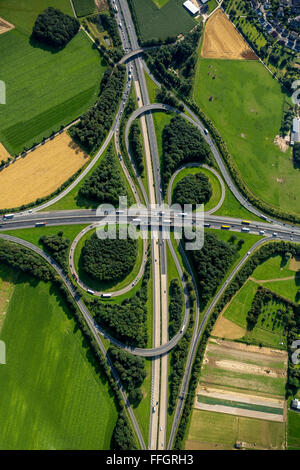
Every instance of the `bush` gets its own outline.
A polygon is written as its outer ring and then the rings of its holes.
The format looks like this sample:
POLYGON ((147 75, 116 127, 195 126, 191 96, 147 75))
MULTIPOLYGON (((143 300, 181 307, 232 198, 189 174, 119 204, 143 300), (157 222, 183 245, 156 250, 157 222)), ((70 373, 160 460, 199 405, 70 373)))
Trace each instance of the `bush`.
POLYGON ((111 450, 117 451, 124 450, 137 450, 137 449, 133 432, 127 418, 127 416, 123 410, 119 412, 118 419, 115 426, 111 440, 111 444, 110 446, 111 450))
POLYGON ((60 266, 67 272, 67 265, 68 249, 70 244, 70 240, 66 238, 63 238, 63 233, 61 230, 57 235, 46 236, 46 235, 42 236, 39 241, 41 242, 45 249, 60 266))
POLYGON ((78 20, 70 16, 63 13, 59 10, 49 6, 45 11, 38 15, 34 25, 32 34, 35 39, 51 46, 58 48, 64 47, 78 32, 80 25, 78 20))

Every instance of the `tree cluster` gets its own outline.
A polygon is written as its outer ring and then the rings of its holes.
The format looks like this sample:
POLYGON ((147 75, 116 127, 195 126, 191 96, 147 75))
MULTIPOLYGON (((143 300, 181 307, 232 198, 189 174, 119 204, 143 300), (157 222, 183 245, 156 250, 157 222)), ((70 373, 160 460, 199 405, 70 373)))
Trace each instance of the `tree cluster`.
POLYGON ((140 388, 143 382, 146 377, 145 362, 144 358, 127 353, 125 350, 118 348, 114 346, 109 346, 108 353, 112 360, 115 368, 117 371, 121 381, 124 387, 129 394, 129 400, 132 404, 137 405, 141 400, 143 395, 140 388))
POLYGON ((208 177, 204 174, 200 172, 194 175, 188 175, 180 180, 176 186, 173 193, 173 202, 181 205, 182 206, 185 204, 191 204, 194 206, 198 204, 206 204, 212 196, 212 188, 208 177))
POLYGON ((184 39, 173 44, 164 45, 159 48, 148 51, 146 57, 147 62, 150 69, 167 88, 171 88, 188 97, 192 89, 192 78, 197 60, 197 47, 202 31, 202 24, 201 24, 185 35, 184 39))
POLYGON ((207 302, 216 291, 217 288, 235 259, 237 255, 237 251, 236 247, 219 239, 216 235, 210 233, 206 233, 204 244, 201 250, 197 251, 196 250, 191 252, 191 256, 193 264, 197 277, 199 288, 200 296, 203 303, 206 304, 207 302))
POLYGON ((122 409, 119 413, 118 417, 113 433, 111 440, 110 449, 116 451, 137 450, 137 448, 133 432, 129 423, 126 413, 122 409))
POLYGON ((142 175, 144 171, 143 154, 143 149, 141 141, 141 133, 140 128, 138 122, 135 121, 131 126, 129 134, 129 144, 136 163, 137 171, 139 175, 142 175))
POLYGON ((105 87, 102 92, 96 104, 85 113, 82 116, 78 124, 71 127, 70 132, 71 137, 89 152, 93 152, 98 149, 112 125, 117 108, 122 95, 125 76, 125 67, 121 65, 117 65, 113 70, 110 76, 106 81, 105 87))
POLYGON ((122 179, 122 176, 111 144, 107 151, 105 158, 100 163, 93 172, 84 182, 79 191, 79 196, 99 204, 106 203, 118 207, 119 203, 119 196, 127 196, 127 191, 122 179))
POLYGON ((61 230, 58 234, 49 236, 43 235, 39 240, 42 244, 44 248, 61 267, 67 272, 67 266, 68 250, 70 243, 69 239, 63 237, 63 233, 61 230))
POLYGON ((300 168, 300 142, 296 143, 295 142, 293 149, 293 155, 294 165, 298 168, 300 168))
POLYGON ((102 239, 98 238, 97 234, 93 233, 91 237, 85 241, 85 243, 81 253, 82 264, 82 268, 85 273, 96 281, 103 281, 107 282, 114 281, 119 281, 125 277, 134 268, 137 252, 137 241, 131 238, 121 239, 117 236, 117 239, 102 239))
POLYGON ((170 283, 169 292, 169 337, 172 338, 179 330, 181 325, 183 308, 183 296, 181 288, 177 279, 173 279, 170 283))
POLYGON ((33 29, 33 37, 37 40, 51 46, 58 48, 64 47, 78 32, 80 25, 79 21, 75 18, 63 13, 59 10, 53 7, 49 7, 37 16, 33 29))
POLYGON ((170 178, 174 171, 182 164, 188 162, 212 163, 212 159, 210 150, 199 130, 180 116, 175 116, 163 130, 163 171, 162 171, 164 186, 165 189, 170 178))
POLYGON ((150 277, 150 263, 148 259, 146 264, 142 283, 140 289, 131 297, 124 300, 119 304, 104 303, 96 299, 86 301, 90 308, 96 321, 111 333, 117 339, 131 346, 146 347, 148 338, 146 322, 147 316, 147 288, 150 277))

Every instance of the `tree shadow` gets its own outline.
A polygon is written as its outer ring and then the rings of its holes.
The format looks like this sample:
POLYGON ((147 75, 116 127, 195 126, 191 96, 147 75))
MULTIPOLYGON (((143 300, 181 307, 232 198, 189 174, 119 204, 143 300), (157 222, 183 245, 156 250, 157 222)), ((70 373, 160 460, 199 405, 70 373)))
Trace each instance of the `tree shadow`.
POLYGON ((32 33, 29 39, 29 42, 32 47, 38 49, 55 54, 59 52, 65 48, 65 46, 55 47, 42 42, 37 40, 33 35, 32 33))

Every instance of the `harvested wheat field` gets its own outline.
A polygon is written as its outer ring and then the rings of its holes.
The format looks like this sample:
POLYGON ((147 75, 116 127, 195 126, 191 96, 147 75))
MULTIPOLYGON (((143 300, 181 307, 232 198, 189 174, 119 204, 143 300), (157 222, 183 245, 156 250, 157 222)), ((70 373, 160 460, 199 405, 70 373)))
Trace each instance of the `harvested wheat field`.
POLYGON ((0 172, 0 209, 17 207, 34 201, 38 198, 45 197, 53 192, 81 168, 88 160, 89 156, 75 144, 73 140, 64 132, 29 154, 14 163, 0 172))
POLYGON ((225 59, 256 60, 258 59, 256 55, 249 47, 242 37, 222 10, 218 9, 208 20, 205 27, 203 43, 201 53, 202 57, 206 58, 225 59))
POLYGON ((234 339, 238 339, 242 337, 246 334, 246 329, 243 328, 237 325, 226 318, 222 315, 218 318, 218 319, 214 327, 212 332, 212 336, 216 336, 220 338, 234 339))
POLYGON ((0 16, 0 35, 14 28, 15 26, 11 24, 2 18, 0 16))

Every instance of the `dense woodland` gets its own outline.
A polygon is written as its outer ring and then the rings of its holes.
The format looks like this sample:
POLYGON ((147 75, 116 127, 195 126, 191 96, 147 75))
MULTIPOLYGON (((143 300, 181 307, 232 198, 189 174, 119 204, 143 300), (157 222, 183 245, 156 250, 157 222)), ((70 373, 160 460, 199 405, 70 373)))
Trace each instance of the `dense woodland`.
POLYGON ((79 30, 80 24, 78 20, 68 15, 53 7, 50 7, 37 16, 33 29, 33 38, 50 46, 53 46, 57 48, 62 48, 76 35, 79 30))
POLYGON ((300 168, 300 143, 296 143, 294 144, 293 153, 293 158, 295 167, 300 168))
POLYGON ((125 389, 128 393, 129 400, 133 405, 137 406, 143 397, 142 392, 140 388, 143 382, 146 377, 145 364, 145 359, 141 357, 133 355, 129 353, 122 349, 118 348, 114 346, 109 346, 108 353, 111 358, 120 378, 125 389))
POLYGON ((109 78, 106 77, 106 84, 96 104, 85 113, 82 116, 78 124, 71 127, 70 132, 71 137, 79 143, 84 148, 89 152, 94 152, 99 148, 111 126, 120 100, 122 95, 126 69, 123 65, 118 65, 112 70, 109 78))
POLYGON ((85 199, 98 203, 99 205, 103 203, 111 204, 117 208, 119 205, 119 197, 123 196, 127 196, 127 190, 123 181, 117 160, 115 156, 113 148, 111 144, 107 151, 106 155, 90 176, 84 180, 83 184, 79 191, 79 195, 85 199))
POLYGON ((126 413, 122 409, 119 413, 118 417, 111 440, 110 449, 115 451, 128 450, 132 451, 133 450, 137 450, 137 448, 133 432, 129 423, 126 413))
POLYGON ((206 233, 204 244, 201 250, 197 251, 191 251, 192 262, 197 275, 200 298, 205 305, 215 292, 218 286, 224 277, 227 271, 237 256, 237 248, 231 244, 228 243, 221 240, 215 235, 210 233, 206 233))
POLYGON ((133 296, 122 301, 121 304, 104 303, 96 299, 86 301, 91 310, 96 321, 107 330, 116 338, 129 345, 143 347, 147 346, 148 335, 146 322, 147 316, 147 299, 148 297, 147 288, 150 277, 150 261, 148 260, 146 264, 144 274, 140 288, 133 296))
POLYGON ((85 273, 96 281, 103 281, 107 282, 114 281, 119 281, 132 271, 135 264, 137 253, 137 241, 130 238, 124 239, 120 239, 117 234, 117 239, 99 239, 95 232, 91 237, 86 240, 81 253, 81 258, 82 268, 85 273))
POLYGON ((137 173, 140 175, 142 175, 144 171, 143 154, 143 149, 141 141, 141 133, 139 125, 137 121, 134 121, 132 125, 131 126, 129 134, 129 143, 134 159, 136 163, 137 173))
POLYGON ((61 267, 67 272, 68 249, 70 244, 70 240, 63 237, 63 233, 61 230, 58 234, 49 236, 43 235, 39 240, 42 244, 44 248, 61 267))
POLYGON ((180 180, 176 186, 173 193, 173 202, 182 205, 186 204, 190 204, 194 207, 198 204, 206 204, 212 196, 212 188, 208 177, 204 174, 200 172, 194 175, 188 175, 180 180))
POLYGON ((165 190, 168 182, 175 170, 184 163, 189 162, 211 163, 212 159, 209 147, 199 131, 195 127, 180 116, 175 116, 163 130, 163 160, 162 165, 163 169, 162 173, 164 186, 165 190))
POLYGON ((177 279, 173 279, 170 283, 169 292, 169 338, 172 338, 180 329, 182 319, 183 307, 183 296, 181 288, 177 279))

